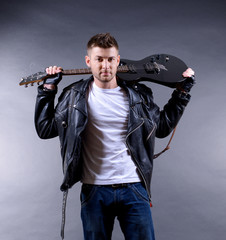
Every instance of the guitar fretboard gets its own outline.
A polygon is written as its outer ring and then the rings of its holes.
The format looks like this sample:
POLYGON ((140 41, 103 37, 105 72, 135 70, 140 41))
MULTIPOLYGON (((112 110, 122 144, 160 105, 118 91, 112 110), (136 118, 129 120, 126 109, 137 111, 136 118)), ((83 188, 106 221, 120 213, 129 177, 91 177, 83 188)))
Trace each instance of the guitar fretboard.
MULTIPOLYGON (((90 68, 82 68, 80 69, 76 69, 64 70, 62 71, 63 75, 75 75, 90 74, 92 73, 90 68)), ((128 66, 124 65, 125 66, 119 66, 117 70, 117 72, 127 72, 129 71, 128 66)))
POLYGON ((63 75, 76 75, 87 74, 91 74, 91 69, 89 68, 83 68, 79 69, 75 69, 65 70, 62 71, 63 75))

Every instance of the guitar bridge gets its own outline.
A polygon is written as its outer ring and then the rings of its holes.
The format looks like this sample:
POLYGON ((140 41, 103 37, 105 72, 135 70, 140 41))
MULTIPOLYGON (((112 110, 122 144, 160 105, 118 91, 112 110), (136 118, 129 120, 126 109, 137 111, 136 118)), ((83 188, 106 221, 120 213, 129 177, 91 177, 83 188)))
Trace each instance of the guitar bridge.
POLYGON ((147 73, 152 74, 156 73, 159 74, 160 72, 160 70, 161 66, 155 62, 149 63, 150 62, 144 64, 144 68, 147 73))
POLYGON ((155 72, 158 74, 160 73, 160 69, 159 65, 155 62, 153 63, 155 72))

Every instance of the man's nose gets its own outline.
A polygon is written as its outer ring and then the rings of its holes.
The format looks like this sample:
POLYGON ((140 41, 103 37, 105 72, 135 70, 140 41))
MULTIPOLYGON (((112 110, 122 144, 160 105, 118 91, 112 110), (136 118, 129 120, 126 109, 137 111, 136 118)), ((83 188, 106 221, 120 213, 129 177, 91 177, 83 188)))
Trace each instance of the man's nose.
POLYGON ((102 63, 103 68, 107 68, 105 69, 109 68, 109 63, 107 59, 104 59, 102 63))

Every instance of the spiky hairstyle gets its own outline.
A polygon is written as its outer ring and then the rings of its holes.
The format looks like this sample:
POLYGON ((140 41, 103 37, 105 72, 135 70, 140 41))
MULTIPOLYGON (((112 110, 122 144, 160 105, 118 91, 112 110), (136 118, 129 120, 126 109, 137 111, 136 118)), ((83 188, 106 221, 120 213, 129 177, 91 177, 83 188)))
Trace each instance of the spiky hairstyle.
POLYGON ((87 46, 87 50, 88 50, 94 47, 107 48, 115 47, 117 50, 119 49, 118 44, 114 37, 109 33, 100 33, 95 35, 88 41, 87 46))

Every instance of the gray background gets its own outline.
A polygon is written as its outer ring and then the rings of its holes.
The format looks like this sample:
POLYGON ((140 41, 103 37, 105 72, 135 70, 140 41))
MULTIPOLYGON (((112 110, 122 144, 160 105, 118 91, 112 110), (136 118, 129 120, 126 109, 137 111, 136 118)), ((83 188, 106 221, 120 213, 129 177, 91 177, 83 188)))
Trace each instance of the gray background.
MULTIPOLYGON (((58 139, 40 140, 36 134, 33 122, 35 100, 37 91, 36 86, 25 89, 18 85, 20 78, 42 70, 49 65, 59 65, 66 69, 85 67, 84 57, 86 43, 91 36, 99 32, 111 32, 119 42, 121 58, 138 60, 155 53, 165 53, 174 55, 184 60, 196 73, 197 83, 192 92, 192 99, 178 127, 170 150, 155 161, 152 186, 153 206, 152 210, 157 240, 224 240, 226 231, 226 169, 225 126, 226 112, 225 108, 226 100, 225 92, 226 84, 225 77, 226 55, 225 1, 217 0, 184 1, 180 0, 163 1, 141 0, 137 1, 101 0, 92 1, 80 0, 50 1, 46 0, 32 1, 9 1, 1 1, 0 12, 0 67, 1 71, 0 106, 0 238, 4 240, 41 240, 59 239, 62 195, 59 189, 62 179, 61 162, 58 139)), ((66 239, 83 239, 80 217, 80 204, 79 199, 80 183, 72 188, 69 194, 67 213, 66 239)), ((155 84, 149 83, 154 92, 155 101, 161 107, 166 103, 170 96, 172 89, 155 84)), ((64 77, 59 87, 60 89, 74 81, 79 80, 82 76, 64 77)), ((114 240, 124 239, 117 223, 112 236, 114 240)), ((168 139, 156 141, 156 152, 167 143, 168 139)))

